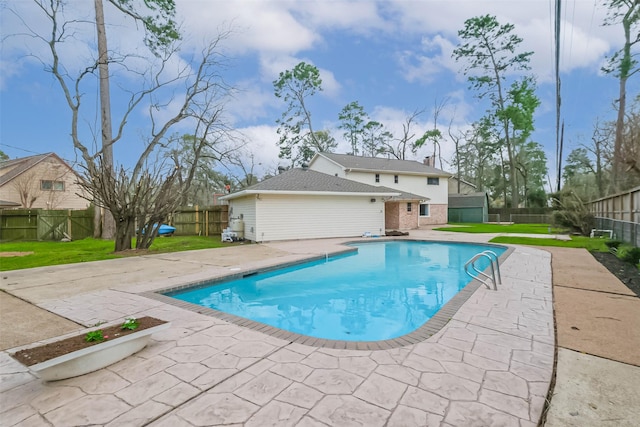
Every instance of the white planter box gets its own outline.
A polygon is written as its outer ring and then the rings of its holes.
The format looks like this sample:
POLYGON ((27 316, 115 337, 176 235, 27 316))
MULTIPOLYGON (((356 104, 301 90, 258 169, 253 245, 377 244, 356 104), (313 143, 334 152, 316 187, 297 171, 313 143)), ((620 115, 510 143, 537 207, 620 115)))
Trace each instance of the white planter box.
POLYGON ((169 328, 169 322, 113 339, 36 364, 28 367, 45 381, 54 381, 74 377, 98 370, 121 360, 139 351, 147 345, 151 338, 152 334, 169 328))

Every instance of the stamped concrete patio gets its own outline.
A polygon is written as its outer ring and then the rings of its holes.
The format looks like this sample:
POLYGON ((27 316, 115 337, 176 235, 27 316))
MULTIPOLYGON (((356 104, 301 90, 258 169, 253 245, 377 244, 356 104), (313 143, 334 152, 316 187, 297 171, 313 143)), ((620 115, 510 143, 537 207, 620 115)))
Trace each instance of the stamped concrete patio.
MULTIPOLYGON (((251 245, 6 272, 2 274, 1 290, 87 327, 101 321, 118 322, 127 316, 155 316, 172 322, 171 329, 155 335, 152 344, 137 354, 100 371, 64 381, 44 383, 8 355, 18 348, 0 352, 0 422, 2 426, 142 425, 159 426, 265 425, 332 426, 536 426, 540 418, 552 375, 555 343, 553 318, 550 253, 536 249, 517 247, 502 265, 503 286, 496 292, 480 287, 439 332, 419 343, 386 350, 341 350, 308 346, 286 341, 139 295, 148 291, 336 252, 345 239, 251 245)), ((438 238, 484 241, 488 237, 437 233, 438 238)), ((429 230, 412 233, 412 238, 435 236, 429 230)))

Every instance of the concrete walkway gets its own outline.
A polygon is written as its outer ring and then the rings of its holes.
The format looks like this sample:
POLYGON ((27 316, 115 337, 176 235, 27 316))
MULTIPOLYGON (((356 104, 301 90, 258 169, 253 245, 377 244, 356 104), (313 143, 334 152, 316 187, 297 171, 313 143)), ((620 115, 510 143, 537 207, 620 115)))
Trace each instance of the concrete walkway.
MULTIPOLYGON (((497 293, 480 287, 440 332, 420 343, 387 350, 339 350, 295 344, 187 310, 142 297, 140 293, 339 251, 344 240, 322 240, 253 245, 6 272, 0 283, 1 289, 69 321, 89 326, 101 321, 118 322, 127 316, 152 315, 173 322, 170 330, 154 335, 154 341, 141 352, 100 371, 63 381, 44 383, 8 355, 17 349, 0 352, 0 419, 3 426, 141 425, 166 426, 246 425, 348 426, 352 425, 381 426, 537 426, 552 376, 555 340, 553 323, 550 254, 534 248, 518 247, 502 265, 503 286, 497 293)), ((490 237, 418 231, 410 237, 482 241, 490 237)), ((28 324, 38 317, 25 314, 23 321, 28 324)), ((1 332, 7 327, 3 310, 1 332)))
POLYGON ((554 296, 558 345, 558 354, 556 382, 546 420, 546 427, 574 426, 579 427, 636 427, 640 418, 640 318, 640 299, 596 260, 585 249, 543 248, 552 253, 554 296))

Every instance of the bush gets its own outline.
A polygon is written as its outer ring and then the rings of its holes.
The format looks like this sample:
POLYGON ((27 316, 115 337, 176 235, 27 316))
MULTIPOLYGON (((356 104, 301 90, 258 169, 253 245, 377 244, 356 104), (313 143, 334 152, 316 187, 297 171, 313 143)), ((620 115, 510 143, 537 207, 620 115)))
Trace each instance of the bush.
POLYGON ((640 262, 640 248, 627 246, 622 246, 618 249, 617 254, 618 258, 626 262, 636 265, 640 262))
POLYGON ((554 209, 553 215, 554 223, 567 228, 573 232, 577 232, 584 236, 589 236, 591 231, 595 226, 595 219, 593 215, 588 209, 580 198, 570 191, 557 193, 552 196, 552 202, 554 209))
POLYGON ((606 241, 605 244, 609 249, 613 249, 613 248, 617 249, 622 243, 621 241, 615 240, 608 240, 610 241, 606 241))

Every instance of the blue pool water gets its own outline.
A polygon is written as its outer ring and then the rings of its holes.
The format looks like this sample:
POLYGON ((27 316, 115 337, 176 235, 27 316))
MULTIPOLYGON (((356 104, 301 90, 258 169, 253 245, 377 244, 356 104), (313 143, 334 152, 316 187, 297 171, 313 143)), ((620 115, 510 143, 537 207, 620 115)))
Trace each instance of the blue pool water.
POLYGON ((168 294, 174 298, 236 315, 292 332, 319 338, 352 341, 374 341, 394 338, 410 333, 421 326, 470 281, 463 268, 465 262, 478 253, 488 248, 500 256, 506 248, 482 245, 409 241, 384 241, 371 243, 353 244, 357 252, 245 277, 241 279, 193 289, 173 292, 168 294))

